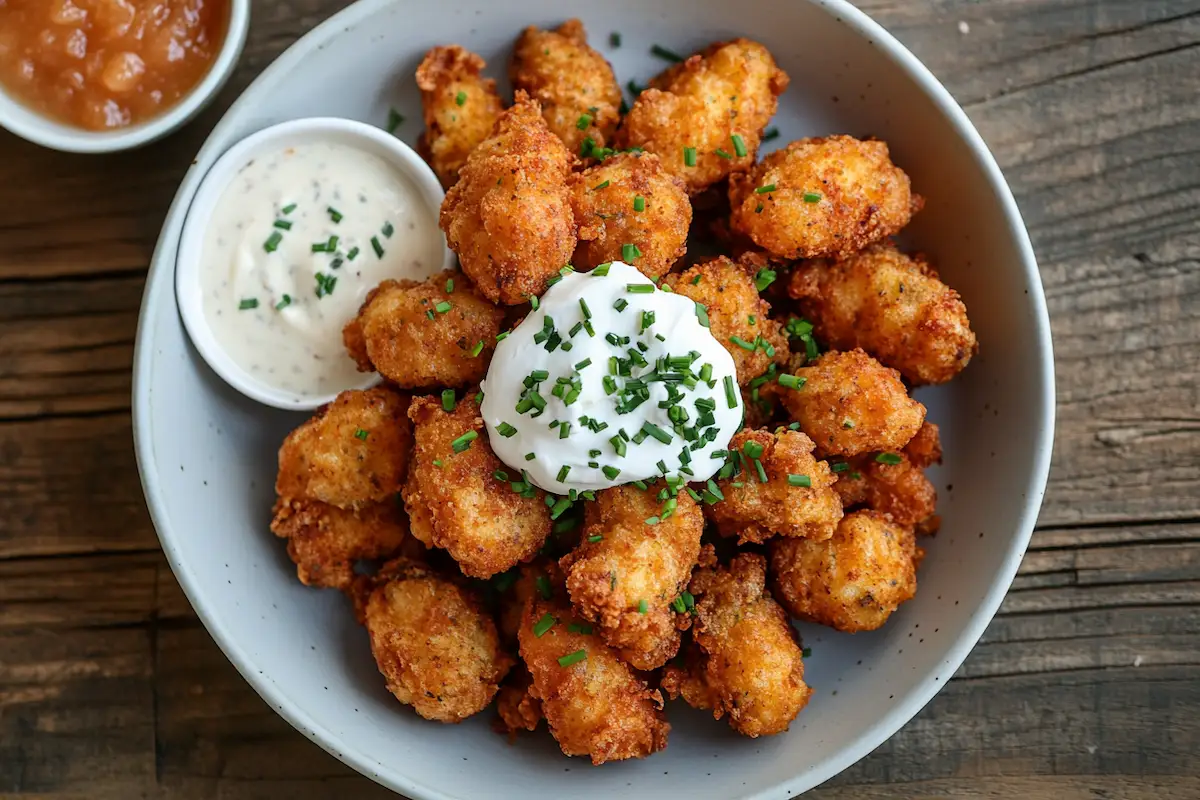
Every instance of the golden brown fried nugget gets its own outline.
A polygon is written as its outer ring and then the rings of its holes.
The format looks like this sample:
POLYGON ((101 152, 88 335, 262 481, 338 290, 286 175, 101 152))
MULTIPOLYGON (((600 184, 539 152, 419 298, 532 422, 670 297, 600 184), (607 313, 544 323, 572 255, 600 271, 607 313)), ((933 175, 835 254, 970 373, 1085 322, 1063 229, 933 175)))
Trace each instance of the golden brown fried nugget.
POLYGON ((685 667, 668 666, 661 684, 672 698, 682 695, 691 706, 712 710, 715 719, 728 715, 730 726, 743 735, 754 737, 784 732, 807 703, 812 691, 805 683, 802 651, 786 614, 766 590, 766 559, 760 555, 744 553, 735 557, 727 568, 697 570, 689 589, 696 599, 696 618, 693 627, 695 641, 703 655, 692 653, 685 667))
POLYGON ((802 433, 784 429, 773 434, 767 431, 742 429, 730 442, 730 450, 738 454, 739 472, 717 482, 724 499, 705 505, 705 512, 724 536, 738 536, 740 542, 762 542, 775 535, 821 539, 829 539, 842 515, 841 503, 833 487, 836 479, 826 464, 812 458, 813 442, 802 433), (754 461, 761 465, 766 481, 762 480, 754 461))
POLYGON ((911 192, 909 177, 889 161, 887 144, 877 140, 861 141, 844 135, 825 138, 799 140, 766 156, 752 171, 731 177, 729 188, 732 228, 751 237, 755 243, 777 257, 804 258, 847 256, 902 229, 924 202, 911 192))
POLYGON ((777 107, 777 97, 786 89, 789 80, 763 45, 743 38, 714 44, 658 77, 636 100, 616 136, 618 148, 638 147, 659 155, 666 170, 682 178, 691 194, 698 193, 731 174, 752 168, 763 131, 777 107))
POLYGON ((935 512, 937 497, 936 489, 920 469, 902 453, 881 456, 896 463, 879 462, 876 455, 870 454, 853 458, 844 470, 838 473, 835 488, 845 507, 865 506, 878 512, 887 514, 899 525, 912 526, 928 520, 935 512))
POLYGON ((472 590, 413 562, 401 560, 385 566, 365 602, 364 616, 375 660, 393 695, 424 718, 444 722, 458 722, 484 709, 491 701, 513 662, 501 648, 494 622, 472 590))
POLYGON ((412 444, 411 428, 406 413, 409 401, 407 396, 383 387, 373 389, 345 391, 290 434, 280 448, 276 493, 285 502, 299 497, 316 500, 343 508, 353 509, 381 501, 390 501, 399 490, 407 470, 412 444))
POLYGON ((979 346, 968 320, 966 308, 956 292, 943 284, 929 264, 906 256, 889 244, 878 244, 842 260, 815 260, 799 266, 791 275, 789 290, 804 317, 813 322, 818 340, 835 350, 861 348, 888 366, 896 369, 912 384, 946 383, 965 367, 979 346))
POLYGON ((926 420, 916 434, 904 448, 903 453, 913 465, 920 469, 925 469, 942 461, 942 450, 940 440, 939 426, 926 420))
POLYGON ((562 602, 536 601, 530 604, 519 632, 520 654, 532 677, 531 695, 540 701, 551 732, 567 756, 589 756, 595 765, 624 759, 644 757, 666 747, 669 728, 661 711, 663 703, 660 693, 652 690, 600 638, 585 621, 574 616, 570 607, 562 602))
POLYGON ((409 416, 414 424, 414 447, 409 479, 403 490, 403 500, 411 516, 423 514, 428 526, 413 535, 422 538, 427 533, 433 546, 446 550, 456 561, 463 573, 471 577, 486 578, 533 558, 551 531, 551 522, 541 490, 531 490, 528 497, 512 490, 510 484, 493 476, 496 471, 505 469, 490 447, 477 404, 468 398, 460 401, 452 412, 444 411, 440 398, 416 397, 409 408, 409 416))
POLYGON ((550 130, 561 139, 571 153, 579 153, 581 144, 587 137, 600 148, 610 139, 617 126, 622 95, 611 66, 599 53, 588 45, 584 26, 579 19, 570 19, 552 32, 532 26, 525 29, 517 40, 509 72, 514 90, 523 90, 540 102, 543 116, 550 130))
POLYGON ((430 165, 444 187, 449 188, 457 181, 460 170, 472 150, 488 136, 494 123, 503 111, 503 103, 496 90, 494 81, 480 76, 486 62, 481 57, 456 45, 431 48, 416 71, 416 82, 420 90, 425 128, 418 145, 421 155, 430 165))
POLYGON ((563 574, 557 563, 547 558, 540 557, 519 567, 514 578, 511 574, 505 576, 505 583, 511 582, 500 594, 497 618, 499 629, 505 642, 516 645, 519 627, 527 606, 535 597, 545 600, 567 598, 563 574))
POLYGON ((673 513, 658 522, 665 502, 657 497, 661 484, 654 484, 646 491, 627 484, 598 492, 595 501, 587 504, 582 544, 558 562, 566 574, 566 585, 572 602, 580 614, 600 625, 601 636, 629 663, 639 670, 655 670, 676 654, 681 638, 671 604, 686 586, 699 553, 704 521, 700 508, 687 492, 678 492, 673 513), (645 522, 653 517, 655 524, 645 522))
POLYGON ((520 731, 535 731, 543 717, 540 701, 531 695, 532 679, 523 663, 517 663, 495 697, 498 719, 495 727, 498 732, 508 735, 512 741, 520 731))
POLYGON ((391 382, 405 389, 431 389, 443 387, 462 387, 479 382, 486 373, 504 317, 504 312, 479 296, 471 282, 461 272, 443 271, 423 282, 387 280, 369 292, 357 316, 346 325, 343 331, 345 345, 361 371, 377 371, 391 382))
POLYGON ((566 181, 573 159, 559 139, 550 131, 541 116, 539 104, 518 91, 516 103, 498 119, 489 137, 475 148, 442 203, 439 222, 451 249, 459 256, 463 271, 490 302, 517 305, 544 291, 547 280, 571 259, 577 242, 577 230, 566 181))
POLYGON ((407 540, 404 516, 396 501, 367 504, 356 511, 338 508, 322 502, 304 499, 280 499, 275 506, 271 529, 276 535, 287 540, 288 555, 296 565, 298 578, 304 585, 344 589, 350 586, 354 577, 354 563, 361 559, 383 559, 395 556, 407 540))
POLYGON ((682 182, 662 169, 658 156, 651 154, 622 153, 571 177, 572 203, 579 226, 579 243, 574 256, 574 266, 581 270, 590 269, 601 263, 622 260, 636 267, 649 278, 656 279, 666 273, 686 252, 686 241, 692 217, 692 208, 682 182), (640 255, 626 260, 625 245, 634 245, 640 255))
POLYGON ((832 539, 821 542, 793 539, 776 539, 771 545, 772 590, 781 604, 792 616, 826 625, 850 633, 877 629, 883 625, 900 604, 912 598, 916 591, 916 548, 913 529, 897 524, 884 514, 862 509, 844 517, 832 539))
POLYGON ((733 357, 739 384, 744 386, 768 370, 771 364, 782 364, 789 358, 788 340, 779 323, 767 315, 771 307, 759 296, 755 283, 755 276, 745 264, 736 263, 723 256, 668 277, 666 281, 674 292, 705 306, 712 334, 733 357))
POLYGON ((900 450, 916 435, 923 422, 926 411, 924 406, 910 397, 896 370, 887 368, 861 350, 827 352, 809 366, 798 369, 795 374, 805 382, 798 389, 779 387, 777 393, 791 417, 816 444, 818 453, 849 456, 867 452, 900 450))

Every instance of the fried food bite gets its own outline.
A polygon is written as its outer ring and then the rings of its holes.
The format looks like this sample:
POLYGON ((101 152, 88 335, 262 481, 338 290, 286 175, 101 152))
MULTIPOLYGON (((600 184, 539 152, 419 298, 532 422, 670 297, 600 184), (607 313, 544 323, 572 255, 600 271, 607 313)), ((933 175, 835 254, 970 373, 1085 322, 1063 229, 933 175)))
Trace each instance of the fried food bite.
POLYGON ((937 497, 936 489, 920 469, 903 453, 871 454, 855 457, 838 473, 835 487, 844 507, 863 506, 888 515, 899 525, 913 526, 931 518, 935 512, 937 497))
POLYGON ((611 138, 619 121, 619 109, 622 99, 621 90, 610 65, 599 53, 588 45, 586 32, 580 19, 570 19, 551 32, 533 26, 527 27, 517 39, 509 71, 513 89, 525 91, 541 104, 542 114, 550 130, 561 139, 570 153, 580 153, 582 143, 588 138, 596 147, 603 147, 611 138))
POLYGON ((480 76, 486 64, 481 57, 457 45, 433 47, 423 59, 416 72, 416 82, 420 91, 425 128, 418 143, 418 150, 434 171, 445 189, 454 184, 471 151, 486 138, 503 110, 503 103, 496 90, 494 81, 480 76))
POLYGON ((408 539, 404 516, 395 501, 368 504, 355 511, 312 500, 293 498, 276 502, 270 527, 275 535, 286 540, 288 555, 296 565, 298 578, 304 585, 341 589, 349 588, 354 578, 354 563, 359 560, 385 559, 396 555, 408 539))
POLYGON ((572 602, 579 613, 599 625, 602 638, 636 669, 651 670, 659 667, 676 654, 681 640, 672 604, 687 584, 697 560, 704 523, 702 510, 686 491, 676 493, 674 511, 660 521, 665 501, 658 499, 661 482, 644 491, 630 484, 599 491, 594 502, 586 504, 585 527, 580 545, 558 562, 566 575, 566 585, 572 602))
POLYGON ((942 461, 942 450, 940 440, 940 430, 938 425, 926 420, 913 438, 905 446, 903 453, 913 465, 920 469, 925 469, 942 461))
POLYGON ((563 144, 546 126, 539 104, 519 91, 514 105, 500 116, 488 137, 473 150, 460 172, 460 181, 450 188, 441 206, 439 222, 451 249, 459 256, 462 269, 485 298, 494 303, 515 305, 543 292, 549 278, 571 259, 577 242, 577 230, 566 181, 573 159, 563 144))
POLYGON ((566 597, 563 573, 556 562, 547 558, 539 557, 532 561, 521 565, 512 573, 497 577, 494 582, 500 586, 500 593, 497 618, 499 629, 505 642, 516 646, 519 628, 527 606, 535 596, 547 601, 556 597, 561 600, 566 597))
POLYGON ((788 341, 779 322, 769 317, 770 306, 759 296, 755 283, 755 276, 745 264, 734 262, 723 256, 668 277, 666 282, 674 292, 705 306, 712 334, 733 357, 739 384, 744 386, 767 371, 771 365, 785 363, 789 356, 788 341))
POLYGON ((816 444, 818 454, 850 456, 873 451, 899 451, 916 435, 923 422, 926 410, 923 405, 910 397, 896 370, 887 368, 860 349, 850 351, 825 353, 809 366, 798 369, 795 374, 802 382, 795 388, 779 387, 778 395, 791 417, 816 444))
POLYGON ((533 732, 543 718, 541 702, 531 695, 532 679, 524 665, 518 662, 496 695, 496 706, 498 718, 495 728, 501 733, 505 733, 512 739, 521 731, 533 732))
POLYGON ((749 236, 756 244, 776 256, 788 259, 847 256, 902 229, 923 204, 922 198, 912 193, 908 176, 890 161, 886 143, 875 140, 861 141, 848 136, 835 136, 795 141, 769 155, 750 171, 730 178, 729 191, 733 229, 749 236))
POLYGON ((440 398, 416 397, 408 410, 413 424, 414 447, 409 479, 402 492, 406 509, 412 514, 423 515, 429 526, 416 535, 420 538, 427 534, 431 545, 447 550, 467 577, 487 578, 533 557, 551 531, 551 520, 544 502, 544 493, 531 486, 520 492, 493 475, 505 468, 490 448, 477 404, 468 398, 458 402, 453 411, 445 412, 440 398))
POLYGON ((601 263, 621 260, 636 267, 649 278, 656 279, 668 272, 674 263, 686 254, 686 241, 692 217, 692 208, 681 180, 662 169, 659 158, 653 154, 621 153, 574 175, 570 179, 573 208, 579 225, 579 243, 574 255, 574 266, 581 270, 590 269, 601 263), (629 244, 634 246, 636 255, 626 251, 629 244))
POLYGON ((916 567, 919 557, 912 528, 899 525, 884 514, 861 509, 845 516, 831 539, 822 542, 794 539, 777 539, 771 545, 772 590, 779 602, 793 616, 852 633, 878 629, 901 604, 912 598, 916 591, 916 567))
POLYGON ((882 243, 840 260, 815 260, 802 264, 791 274, 789 291, 804 316, 813 322, 818 339, 834 350, 861 348, 887 366, 896 368, 912 385, 946 383, 965 367, 978 347, 967 316, 967 310, 956 292, 940 281, 935 270, 925 261, 908 257, 889 244, 882 243))
POLYGON ((737 455, 734 473, 719 480, 717 484, 723 499, 704 505, 705 512, 723 536, 739 536, 739 542, 762 542, 775 535, 823 540, 830 537, 842 515, 841 503, 833 487, 836 480, 826 463, 813 459, 813 441, 800 432, 785 429, 775 432, 743 429, 730 440, 729 450, 737 455))
POLYGON ((667 170, 683 179, 690 194, 696 194, 733 173, 752 168, 763 132, 777 108, 777 97, 786 89, 789 79, 763 45, 741 37, 732 41, 715 43, 659 76, 639 95, 616 137, 618 149, 637 147, 658 154, 667 170))
POLYGON ((692 579, 689 590, 696 599, 693 632, 698 651, 693 651, 683 667, 672 665, 665 669, 661 686, 673 698, 681 696, 693 707, 712 710, 716 720, 728 715, 729 724, 741 734, 752 737, 782 733, 808 702, 812 690, 805 684, 802 651, 786 614, 766 590, 766 559, 761 555, 746 553, 735 556, 727 568, 699 569, 692 579))
POLYGON ((454 724, 484 709, 491 702, 513 662, 501 647, 495 625, 476 594, 464 585, 448 579, 415 562, 400 559, 385 566, 375 578, 363 605, 364 623, 369 634, 372 652, 390 691, 401 703, 412 706, 421 717, 454 724))
POLYGON ((386 280, 369 292, 356 317, 343 329, 343 341, 362 372, 377 371, 391 382, 405 389, 426 390, 444 387, 463 387, 479 382, 486 373, 505 312, 480 297, 467 277, 456 271, 443 271, 422 282, 403 280, 386 280))
POLYGON ((641 758, 665 748, 670 727, 662 714, 662 694, 650 689, 586 622, 574 615, 570 606, 560 601, 536 600, 529 605, 519 632, 520 654, 532 677, 531 696, 539 701, 551 732, 567 756, 589 756, 595 765, 631 758, 641 758))
POLYGON ((380 387, 367 390, 350 390, 341 393, 330 403, 317 410, 314 416, 288 435, 279 450, 276 493, 284 503, 299 498, 315 500, 345 509, 357 509, 376 502, 390 501, 400 489, 407 471, 412 444, 411 427, 407 418, 408 396, 380 387))

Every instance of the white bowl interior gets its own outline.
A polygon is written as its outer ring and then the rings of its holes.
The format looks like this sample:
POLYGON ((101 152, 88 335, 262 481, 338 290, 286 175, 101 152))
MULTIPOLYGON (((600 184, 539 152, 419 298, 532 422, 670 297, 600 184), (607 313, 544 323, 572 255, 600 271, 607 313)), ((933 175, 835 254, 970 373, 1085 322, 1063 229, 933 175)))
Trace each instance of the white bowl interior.
POLYGON ((465 0, 452 9, 441 4, 366 0, 316 30, 261 77, 219 125, 186 181, 167 221, 143 305, 134 389, 138 454, 149 504, 170 561, 198 612, 232 661, 275 708, 315 741, 367 775, 416 798, 546 797, 607 798, 622 790, 696 798, 789 797, 826 779, 873 749, 908 719, 950 678, 998 606, 1024 550, 1044 488, 1052 426, 1053 390, 1048 328, 1037 270, 1007 188, 961 112, 905 51, 857 12, 839 3, 621 0, 607 4, 529 0, 505 3, 465 0), (553 25, 573 15, 584 19, 595 45, 614 63, 621 81, 644 80, 663 66, 647 52, 656 41, 680 52, 740 34, 764 41, 793 79, 775 123, 788 139, 838 132, 882 137, 928 201, 906 238, 931 256, 965 299, 983 350, 959 380, 919 395, 943 430, 946 464, 934 472, 944 523, 919 574, 920 592, 879 632, 851 636, 802 625, 814 698, 786 735, 750 741, 677 702, 667 708, 673 727, 668 750, 643 761, 593 768, 580 759, 565 760, 544 731, 513 746, 489 730, 490 713, 453 727, 423 722, 388 696, 346 602, 338 594, 305 589, 268 527, 277 444, 304 417, 266 409, 238 395, 209 370, 186 339, 171 287, 178 230, 201 170, 240 137, 281 120, 310 115, 342 116, 383 124, 392 105, 408 117, 398 134, 411 143, 419 132, 419 102, 411 75, 425 48, 454 41, 482 53, 500 78, 514 36, 527 24, 553 25), (610 31, 622 32, 621 49, 606 45, 610 31))

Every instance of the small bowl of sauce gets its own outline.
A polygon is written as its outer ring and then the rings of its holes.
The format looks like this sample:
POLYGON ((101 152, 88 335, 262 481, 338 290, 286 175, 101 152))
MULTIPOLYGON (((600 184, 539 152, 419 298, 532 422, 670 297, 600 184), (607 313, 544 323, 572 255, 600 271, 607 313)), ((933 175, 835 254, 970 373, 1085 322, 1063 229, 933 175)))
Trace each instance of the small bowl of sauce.
POLYGON ((248 397, 277 408, 308 411, 332 400, 342 390, 373 386, 380 377, 359 372, 343 344, 342 329, 356 315, 368 292, 385 279, 420 281, 457 264, 438 225, 438 212, 444 195, 435 174, 413 150, 389 134, 365 123, 333 118, 308 118, 277 124, 243 139, 223 154, 204 177, 183 225, 176 269, 176 292, 183 322, 196 349, 219 376, 248 397))
POLYGON ((110 152, 139 146, 173 131, 197 114, 229 78, 245 42, 249 19, 249 0, 0 0, 0 125, 37 144, 68 152, 110 152))

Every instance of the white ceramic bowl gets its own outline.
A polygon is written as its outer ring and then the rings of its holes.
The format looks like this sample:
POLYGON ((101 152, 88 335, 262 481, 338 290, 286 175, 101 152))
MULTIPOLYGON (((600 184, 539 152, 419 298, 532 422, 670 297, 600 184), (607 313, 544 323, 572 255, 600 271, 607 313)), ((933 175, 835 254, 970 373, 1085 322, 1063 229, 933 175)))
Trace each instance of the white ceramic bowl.
POLYGON ((230 0, 230 16, 224 42, 206 75, 181 101, 162 114, 135 125, 110 131, 91 131, 61 123, 37 112, 10 96, 0 84, 0 125, 14 134, 39 145, 60 151, 82 153, 104 153, 132 149, 156 140, 176 130, 194 117, 215 97, 231 75, 245 44, 250 19, 250 0, 230 0))
MULTIPOLYGON (((256 378, 237 364, 220 344, 209 326, 203 307, 202 274, 205 269, 203 244, 212 215, 231 181, 244 166, 261 155, 278 152, 290 146, 319 142, 343 144, 373 155, 391 164, 413 184, 436 219, 444 193, 432 169, 404 142, 374 126, 348 119, 321 117, 311 117, 280 123, 248 136, 226 151, 206 173, 186 215, 176 265, 176 298, 182 319, 193 344, 211 368, 231 386, 248 397, 275 408, 290 410, 312 410, 333 400, 337 393, 321 396, 304 396, 275 387, 256 378)), ((443 243, 442 269, 454 269, 457 264, 456 255, 443 243)), ((367 388, 380 382, 379 375, 372 373, 363 377, 358 385, 344 388, 367 388)))
POLYGON ((1054 395, 1048 320, 1036 265, 1014 201, 992 157, 959 106, 915 58, 850 3, 755 0, 510 0, 464 0, 451 4, 397 0, 365 0, 320 26, 268 68, 217 127, 182 186, 168 218, 148 282, 139 332, 134 401, 136 445, 146 496, 168 558, 196 610, 228 657, 267 701, 303 733, 359 771, 409 797, 430 800, 496 798, 610 800, 613 796, 784 799, 826 780, 872 750, 915 714, 956 671, 1001 602, 1024 552, 1042 498, 1051 447, 1054 395), (927 252, 965 299, 983 350, 952 384, 919 392, 945 437, 946 463, 931 474, 941 492, 942 532, 929 542, 917 595, 879 631, 852 636, 802 624, 814 697, 787 734, 755 740, 738 737, 724 724, 672 702, 670 746, 647 760, 592 767, 578 759, 566 760, 545 733, 510 744, 490 731, 486 713, 457 726, 431 725, 401 707, 388 695, 369 654, 367 640, 341 596, 299 586, 282 546, 267 530, 277 445, 301 415, 269 412, 225 387, 188 345, 171 289, 181 220, 207 166, 238 139, 269 124, 301 116, 338 115, 383 124, 392 105, 409 117, 398 133, 412 141, 419 131, 419 104, 411 75, 424 50, 435 43, 460 42, 489 59, 491 75, 502 76, 513 38, 525 24, 554 25, 571 15, 583 18, 597 47, 613 61, 621 80, 645 80, 663 66, 646 52, 655 41, 682 52, 731 35, 751 36, 767 44, 793 79, 774 122, 784 134, 772 147, 801 136, 840 132, 883 137, 928 203, 908 232, 909 243, 927 252), (611 30, 624 35, 620 50, 606 45, 611 30))

